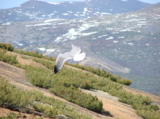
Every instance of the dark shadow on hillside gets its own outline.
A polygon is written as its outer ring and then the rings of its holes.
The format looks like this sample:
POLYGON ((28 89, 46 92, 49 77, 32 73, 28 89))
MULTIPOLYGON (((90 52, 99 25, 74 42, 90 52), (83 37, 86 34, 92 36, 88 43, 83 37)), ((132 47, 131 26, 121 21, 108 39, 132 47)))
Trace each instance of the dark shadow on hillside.
POLYGON ((111 117, 113 117, 113 116, 110 112, 106 111, 102 111, 100 114, 111 117))

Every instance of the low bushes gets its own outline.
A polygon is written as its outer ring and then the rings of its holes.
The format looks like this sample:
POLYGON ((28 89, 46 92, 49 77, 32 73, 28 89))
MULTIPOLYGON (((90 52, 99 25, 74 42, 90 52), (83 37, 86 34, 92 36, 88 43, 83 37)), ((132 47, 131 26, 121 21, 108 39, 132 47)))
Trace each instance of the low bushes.
POLYGON ((91 111, 101 112, 102 110, 102 102, 100 101, 95 97, 91 95, 84 93, 78 89, 78 84, 68 77, 65 78, 65 75, 61 76, 55 76, 52 71, 48 70, 44 68, 32 67, 28 67, 26 70, 26 74, 29 79, 30 79, 31 83, 35 85, 40 87, 47 88, 52 92, 57 95, 66 99, 67 100, 77 104, 88 109, 93 110, 91 111))
POLYGON ((18 63, 17 58, 17 56, 15 55, 10 55, 5 53, 7 52, 3 49, 0 49, 0 61, 6 62, 10 64, 14 65, 18 63))
POLYGON ((160 113, 156 111, 144 110, 137 110, 137 114, 143 117, 143 119, 160 119, 160 113))
POLYGON ((42 64, 48 68, 49 69, 53 69, 53 67, 55 63, 51 60, 47 60, 35 58, 32 59, 36 62, 38 62, 42 64))
MULTIPOLYGON (((72 69, 70 68, 63 67, 63 70, 62 70, 55 75, 48 69, 53 69, 54 63, 52 59, 51 60, 34 58, 34 60, 41 63, 47 67, 48 68, 44 68, 30 67, 26 66, 25 71, 26 69, 26 74, 29 78, 32 83, 33 84, 37 86, 49 89, 52 92, 72 102, 76 103, 89 109, 92 110, 99 112, 102 108, 102 104, 97 98, 90 95, 86 95, 77 88, 79 87, 87 89, 93 89, 102 90, 111 94, 111 95, 119 97, 119 101, 126 103, 130 105, 135 109, 137 110, 137 114, 147 119, 159 119, 160 117, 160 113, 156 110, 160 109, 156 105, 152 105, 151 101, 148 97, 144 97, 140 95, 134 95, 130 93, 123 90, 121 85, 118 83, 114 83, 116 82, 123 81, 128 83, 128 80, 121 80, 120 76, 115 77, 111 74, 108 73, 103 70, 101 72, 98 68, 98 70, 93 70, 94 74, 89 73, 85 73, 81 71, 72 69), (86 102, 83 106, 82 101, 86 102), (93 75, 96 74, 100 76, 100 77, 93 75), (97 71, 98 73, 95 72, 97 71)), ((4 56, 5 52, 4 50, 0 51, 0 55, 4 56)), ((44 110, 45 106, 44 108, 38 108, 36 109, 43 110, 44 110)), ((38 103, 36 103, 36 105, 41 105, 38 103)))
MULTIPOLYGON (((3 107, 11 109, 17 109, 24 112, 26 111, 25 108, 29 106, 35 109, 36 110, 44 113, 50 117, 54 117, 57 115, 62 114, 72 118, 80 119, 82 118, 87 119, 91 119, 91 117, 81 114, 80 114, 73 109, 68 106, 63 102, 53 98, 44 96, 43 94, 37 91, 28 91, 21 90, 10 84, 0 76, 0 107, 3 107), (22 109, 24 110, 21 110, 22 109)), ((13 117, 12 115, 11 117, 13 117)), ((5 117, 3 118, 5 119, 5 117)))
POLYGON ((65 81, 66 82, 60 82, 63 84, 58 84, 56 83, 52 85, 54 87, 50 89, 50 91, 57 95, 66 99, 71 102, 75 103, 90 110, 92 110, 96 112, 101 112, 102 110, 102 102, 97 99, 97 97, 95 97, 89 94, 84 93, 78 89, 76 85, 72 84, 70 84, 65 81))
MULTIPOLYGON (((109 76, 103 77, 97 77, 92 74, 86 73, 84 73, 80 71, 69 68, 63 67, 63 71, 62 69, 58 74, 54 75, 53 82, 58 82, 56 83, 52 83, 52 85, 54 89, 51 88, 51 91, 56 94, 59 95, 66 96, 67 93, 64 91, 68 90, 70 93, 71 91, 67 89, 68 86, 73 88, 73 90, 78 89, 75 87, 79 87, 87 89, 93 89, 102 90, 109 93, 114 96, 119 97, 119 101, 126 103, 130 105, 135 109, 137 110, 137 114, 138 114, 143 117, 146 117, 146 119, 157 119, 157 117, 160 117, 160 114, 156 112, 159 109, 157 105, 153 105, 152 106, 151 101, 148 97, 144 97, 140 95, 134 95, 130 93, 123 90, 121 85, 117 83, 115 83, 110 80, 108 80, 109 76), (64 86, 62 87, 59 86, 63 84, 64 86), (144 112, 151 112, 146 114, 144 112), (65 80, 68 83, 64 83, 65 80), (154 116, 151 118, 150 118, 151 116, 150 115, 154 116), (156 116, 153 115, 156 114, 156 116), (65 86, 65 88, 63 87, 65 86), (59 82, 60 81, 62 82, 59 82), (58 92, 59 91, 61 92, 58 92)), ((43 62, 43 64, 52 69, 53 67, 48 66, 50 65, 46 65, 46 63, 51 61, 44 60, 42 61, 37 60, 37 62, 43 62)), ((116 76, 118 77, 114 79, 119 79, 120 77, 121 76, 116 76)), ((71 96, 75 94, 73 93, 69 94, 71 95, 71 96)), ((54 66, 53 64, 52 66, 54 66)), ((123 81, 125 81, 124 79, 123 81)))
POLYGON ((54 61, 55 59, 54 58, 45 56, 37 51, 38 52, 30 51, 26 51, 18 49, 15 49, 14 52, 21 54, 22 54, 35 57, 40 58, 46 59, 54 61))
POLYGON ((97 75, 102 77, 107 78, 115 82, 116 82, 126 85, 131 85, 132 81, 128 79, 123 79, 119 76, 117 76, 117 77, 102 69, 102 70, 98 68, 94 68, 89 66, 84 66, 77 64, 71 64, 67 63, 67 65, 68 65, 79 68, 83 70, 85 70, 93 73, 97 75))
MULTIPOLYGON (((117 76, 117 77, 102 69, 103 70, 96 68, 95 68, 88 66, 84 66, 77 64, 73 64, 65 63, 68 65, 79 68, 83 70, 85 70, 93 73, 97 75, 102 77, 107 78, 115 82, 116 82, 126 85, 131 85, 132 81, 128 79, 123 79, 119 76, 117 76)), ((47 59, 51 61, 55 61, 55 59, 51 57, 48 57, 44 56, 41 54, 37 52, 27 51, 19 50, 15 50, 13 51, 18 53, 27 55, 32 56, 39 58, 47 59)), ((41 63, 46 66, 50 69, 53 68, 53 64, 51 63, 49 64, 45 62, 42 60, 41 60, 34 58, 34 60, 41 63)))
MULTIPOLYGON (((19 114, 17 114, 12 112, 8 114, 7 115, 7 116, 0 117, 0 119, 16 119, 20 117, 19 114)), ((38 119, 38 118, 37 117, 37 119, 38 119)))
POLYGON ((43 54, 38 53, 38 52, 29 51, 17 50, 17 49, 13 51, 20 54, 28 55, 29 56, 33 56, 39 58, 44 58, 43 54))
POLYGON ((0 43, 0 49, 4 49, 9 51, 13 51, 14 49, 14 48, 11 44, 7 43, 0 43))
POLYGON ((157 105, 152 105, 151 103, 151 99, 150 101, 149 97, 144 97, 141 95, 137 95, 139 94, 135 95, 131 94, 132 93, 125 92, 124 94, 120 96, 122 98, 119 99, 120 101, 131 105, 134 109, 139 110, 150 110, 150 111, 154 110, 155 111, 159 109, 157 105))

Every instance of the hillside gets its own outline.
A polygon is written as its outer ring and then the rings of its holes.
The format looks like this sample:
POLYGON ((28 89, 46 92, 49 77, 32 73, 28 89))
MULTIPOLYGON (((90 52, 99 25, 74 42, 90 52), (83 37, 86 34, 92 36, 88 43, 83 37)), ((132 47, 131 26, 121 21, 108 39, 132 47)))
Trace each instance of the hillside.
MULTIPOLYGON (((9 81, 9 83, 17 87, 19 89, 14 89, 14 92, 19 91, 25 91, 26 95, 30 95, 27 92, 35 90, 42 92, 45 97, 41 95, 41 99, 46 99, 41 101, 37 98, 34 102, 33 107, 32 107, 31 103, 30 106, 15 106, 15 108, 13 104, 11 110, 8 110, 3 107, 7 108, 7 104, 8 98, 2 108, 0 108, 0 116, 6 116, 8 113, 19 110, 25 113, 20 113, 24 117, 36 117, 32 114, 40 116, 50 117, 54 116, 46 111, 41 111, 38 107, 42 102, 41 106, 45 106, 50 105, 51 102, 43 102, 49 98, 46 97, 50 97, 63 102, 56 102, 60 105, 55 107, 58 109, 61 109, 60 103, 64 102, 66 106, 63 107, 63 113, 57 113, 56 117, 59 118, 62 116, 65 118, 68 116, 72 118, 87 118, 99 118, 97 119, 105 118, 140 119, 142 118, 136 114, 139 105, 142 110, 142 113, 139 109, 138 114, 143 116, 147 116, 146 118, 150 119, 154 117, 158 119, 160 115, 159 112, 158 107, 160 107, 160 97, 138 90, 132 89, 127 86, 121 85, 117 83, 114 83, 107 78, 102 78, 102 77, 92 73, 90 71, 86 71, 78 68, 66 65, 59 74, 54 75, 50 68, 52 69, 54 65, 53 60, 51 62, 50 58, 46 58, 41 55, 34 54, 33 52, 29 55, 34 55, 30 56, 8 51, 4 52, 1 48, 0 53, 1 57, 0 66, 0 81, 3 81, 2 77, 9 81), (65 90, 76 91, 80 91, 84 96, 89 93, 95 96, 102 102, 103 106, 103 110, 100 112, 95 112, 73 103, 68 101, 67 97, 69 96, 65 90), (61 86, 63 85, 68 87, 62 91, 66 99, 63 99, 58 93, 58 89, 54 94, 54 90, 57 88, 59 88, 58 85, 61 86), (124 95, 129 96, 128 100, 130 100, 133 104, 125 104, 126 99, 121 95, 120 97, 121 92, 124 95), (50 87, 49 81, 54 87, 54 88, 50 87), (91 117, 83 117, 82 117, 82 113, 83 116, 87 115, 91 117), (73 109, 64 110, 68 108, 74 108, 74 112, 73 109), (43 58, 38 58, 32 56, 42 57, 43 58), (140 104, 141 101, 146 104, 140 104), (135 100, 132 102, 131 97, 135 100), (23 111, 22 111, 22 107, 25 107, 23 111), (66 116, 65 111, 68 111, 66 116), (137 106, 136 101, 138 101, 138 105, 137 106), (37 82, 35 77, 38 78, 37 82), (136 94, 142 95, 142 97, 136 94), (150 98, 146 98, 147 95, 150 98), (37 102, 39 105, 35 105, 37 102), (147 106, 144 109, 143 106, 147 106), (25 111, 27 107, 28 111, 25 111), (76 113, 74 115, 71 112, 76 113), (148 115, 145 115, 147 111, 148 115), (156 108, 155 104, 158 106, 156 108), (33 108, 36 106, 38 108, 33 108), (3 113, 5 111, 6 115, 3 113), (27 112, 30 114, 25 114, 27 112), (151 99, 151 102, 148 100, 151 99), (145 114, 143 111, 146 111, 145 114), (100 86, 98 89, 98 85, 100 86), (118 95, 115 93, 119 93, 118 95), (153 109, 157 111, 153 111, 153 109), (56 85, 53 84, 56 83, 56 85), (76 85, 76 87, 73 86, 76 85)), ((4 82, 1 82, 0 88, 3 87, 4 82)), ((15 95, 9 95, 12 96, 11 100, 15 95)), ((87 95, 91 98, 91 95, 87 95)), ((1 101, 0 105, 3 105, 1 101)), ((3 88, 7 91, 8 89, 3 88)), ((3 95, 2 89, 1 94, 3 95)), ((76 92, 73 93, 76 95, 76 92)), ((17 105, 17 103, 14 104, 17 105)))
POLYGON ((29 0, 21 5, 21 6, 9 9, 1 9, 0 12, 0 23, 6 23, 23 22, 39 20, 54 19, 72 19, 89 18, 93 17, 104 16, 112 14, 124 13, 138 10, 148 6, 150 6, 150 4, 144 3, 137 0, 129 0, 125 1, 121 0, 85 0, 81 2, 71 2, 49 3, 44 1, 38 0, 29 0))
POLYGON ((68 51, 70 50, 70 44, 74 44, 80 46, 87 54, 87 59, 83 62, 80 63, 83 65, 87 65, 98 68, 104 69, 117 75, 119 74, 125 78, 128 78, 133 80, 131 87, 152 93, 160 92, 159 82, 160 72, 159 74, 160 65, 159 61, 160 53, 159 55, 160 47, 159 48, 160 41, 160 37, 159 33, 160 31, 160 27, 159 4, 157 4, 141 10, 134 12, 106 16, 86 19, 79 19, 69 20, 55 19, 35 21, 29 22, 5 24, 0 25, 1 32, 0 33, 0 42, 7 42, 12 44, 16 47, 28 51, 37 51, 42 53, 47 56, 56 57, 58 53, 68 51), (145 83, 142 86, 141 83, 145 83))

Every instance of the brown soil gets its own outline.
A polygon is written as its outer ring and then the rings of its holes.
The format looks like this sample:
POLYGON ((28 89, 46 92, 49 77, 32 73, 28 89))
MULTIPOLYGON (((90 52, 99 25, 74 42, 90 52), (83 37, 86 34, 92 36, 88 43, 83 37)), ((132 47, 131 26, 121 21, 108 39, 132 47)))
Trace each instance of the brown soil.
MULTIPOLYGON (((0 117, 5 117, 9 115, 13 115, 16 114, 16 118, 21 119, 32 119, 40 117, 41 116, 39 116, 32 114, 28 114, 15 111, 4 108, 1 108, 0 106, 0 117)), ((42 119, 50 119, 46 117, 44 118, 42 119)))
POLYGON ((105 92, 97 90, 91 90, 79 89, 87 93, 89 93, 93 95, 99 97, 97 98, 103 102, 104 115, 105 113, 110 115, 115 118, 122 119, 143 119, 135 113, 135 110, 130 107, 131 106, 120 102, 119 102, 117 97, 112 96, 109 94, 105 92))
MULTIPOLYGON (((87 93, 91 93, 93 95, 97 96, 99 100, 101 100, 103 104, 103 107, 104 111, 100 114, 90 111, 75 104, 67 101, 64 99, 57 96, 56 96, 45 89, 39 88, 30 84, 28 80, 25 75, 25 71, 24 70, 8 64, 0 61, 0 75, 8 79, 10 83, 22 89, 27 91, 30 90, 38 90, 40 91, 46 96, 54 97, 55 98, 63 101, 68 105, 72 106, 76 110, 81 113, 84 113, 93 117, 94 118, 98 119, 107 118, 129 119, 143 119, 134 112, 136 111, 129 106, 129 105, 119 102, 117 97, 114 97, 105 92, 96 90, 90 90, 79 89, 87 93)), ((151 99, 153 101, 160 106, 160 97, 149 94, 135 89, 130 88, 126 86, 123 86, 124 90, 125 90, 134 94, 140 94, 145 96, 149 96, 151 99)), ((42 67, 43 65, 39 63, 33 61, 29 56, 24 56, 29 58, 22 58, 22 55, 16 53, 12 53, 12 54, 17 55, 18 62, 22 64, 30 65, 34 65, 42 67)), ((6 116, 8 113, 13 112, 13 111, 4 108, 0 108, 0 117, 6 116)), ((34 116, 30 114, 23 114, 26 115, 28 119, 29 117, 27 116, 34 116)), ((6 53, 10 53, 12 52, 8 52, 6 53)), ((20 112, 15 112, 18 113, 20 112)))

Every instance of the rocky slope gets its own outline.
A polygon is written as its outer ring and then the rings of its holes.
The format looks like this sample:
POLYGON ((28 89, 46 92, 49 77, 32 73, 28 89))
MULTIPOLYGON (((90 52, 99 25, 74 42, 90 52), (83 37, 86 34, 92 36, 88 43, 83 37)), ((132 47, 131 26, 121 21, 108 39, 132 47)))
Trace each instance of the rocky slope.
MULTIPOLYGON (((21 88, 20 89, 28 91, 29 90, 38 90, 44 94, 46 96, 53 97, 55 98, 63 101, 74 108, 81 113, 84 113, 89 115, 97 119, 108 118, 106 119, 112 118, 129 119, 127 118, 134 119, 141 119, 141 117, 137 116, 134 109, 132 109, 129 105, 119 102, 117 97, 112 96, 105 92, 97 90, 88 90, 80 89, 83 91, 87 93, 91 93, 93 95, 97 96, 99 100, 101 100, 103 103, 103 109, 104 109, 102 114, 99 114, 88 110, 84 108, 78 106, 59 97, 54 95, 48 91, 44 89, 36 87, 29 83, 29 82, 25 75, 25 71, 24 70, 8 64, 3 62, 0 62, 0 75, 6 78, 9 82, 17 87, 21 88)), ((44 66, 32 60, 31 57, 26 56, 24 57, 29 57, 27 59, 22 57, 25 55, 22 55, 15 53, 8 52, 8 54, 17 55, 17 59, 19 63, 24 64, 41 67, 44 66)), ((141 90, 130 89, 129 87, 125 86, 124 85, 124 89, 134 94, 141 94, 141 95, 150 97, 153 102, 160 106, 160 98, 157 96, 152 95, 145 92, 139 91, 141 90)), ((1 115, 2 117, 1 112, 6 112, 2 115, 5 116, 12 111, 1 108, 0 109, 0 117, 1 115)), ((22 115, 26 115, 28 118, 32 116, 33 118, 33 115, 22 114, 22 115)), ((75 70, 79 70, 81 69, 77 69, 75 70)))

